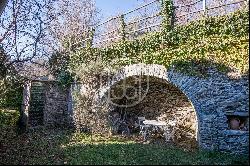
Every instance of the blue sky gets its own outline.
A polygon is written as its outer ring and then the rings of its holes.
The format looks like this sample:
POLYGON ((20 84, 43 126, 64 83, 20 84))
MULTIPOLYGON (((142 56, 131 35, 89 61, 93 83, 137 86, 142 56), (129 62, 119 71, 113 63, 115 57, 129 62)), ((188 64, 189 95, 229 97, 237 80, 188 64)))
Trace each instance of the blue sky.
MULTIPOLYGON (((115 16, 120 13, 124 13, 125 12, 133 9, 140 6, 143 2, 143 0, 94 0, 96 1, 96 5, 101 11, 102 16, 103 14, 103 21, 108 20, 106 19, 112 16, 115 16)), ((150 0, 149 2, 151 2, 150 0)))

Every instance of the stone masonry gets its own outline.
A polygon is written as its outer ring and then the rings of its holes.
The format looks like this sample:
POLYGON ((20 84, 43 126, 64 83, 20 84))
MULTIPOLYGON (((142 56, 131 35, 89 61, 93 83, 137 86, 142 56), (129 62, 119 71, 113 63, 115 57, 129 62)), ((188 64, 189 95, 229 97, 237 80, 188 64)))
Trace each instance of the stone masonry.
POLYGON ((249 86, 248 78, 231 79, 224 74, 221 74, 212 68, 209 72, 209 77, 205 78, 194 76, 190 76, 180 73, 173 69, 168 70, 163 66, 154 64, 150 65, 142 64, 136 64, 134 65, 126 66, 119 71, 107 84, 100 89, 100 92, 97 97, 97 103, 106 99, 106 97, 110 88, 118 83, 128 77, 142 75, 152 76, 166 81, 178 87, 188 98, 192 103, 196 112, 198 123, 198 138, 199 146, 205 149, 224 151, 235 153, 249 154, 249 131, 244 131, 230 130, 227 121, 227 115, 240 115, 245 116, 249 121, 249 91, 248 84, 249 86))

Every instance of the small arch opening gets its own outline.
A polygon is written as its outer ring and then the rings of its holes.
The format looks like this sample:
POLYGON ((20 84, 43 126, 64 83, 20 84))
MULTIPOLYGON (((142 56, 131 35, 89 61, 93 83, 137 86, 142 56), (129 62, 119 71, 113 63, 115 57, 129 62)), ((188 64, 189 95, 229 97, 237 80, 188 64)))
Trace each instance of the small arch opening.
POLYGON ((231 115, 227 115, 228 129, 233 130, 237 130, 248 131, 249 129, 249 117, 247 116, 231 115))

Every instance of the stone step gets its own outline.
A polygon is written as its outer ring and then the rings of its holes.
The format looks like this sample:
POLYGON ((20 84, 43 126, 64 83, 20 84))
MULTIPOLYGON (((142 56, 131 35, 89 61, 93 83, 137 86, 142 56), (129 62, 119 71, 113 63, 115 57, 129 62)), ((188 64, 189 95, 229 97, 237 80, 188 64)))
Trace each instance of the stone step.
POLYGON ((32 86, 31 91, 36 91, 45 90, 45 88, 43 87, 33 87, 32 86))
POLYGON ((30 115, 29 118, 30 120, 35 119, 43 119, 43 114, 41 115, 37 115, 33 116, 35 115, 30 115))
POLYGON ((41 82, 33 82, 31 88, 31 98, 30 102, 29 117, 29 121, 28 123, 32 125, 30 126, 36 126, 43 125, 44 111, 43 113, 45 106, 45 88, 41 82))
POLYGON ((37 91, 35 92, 31 92, 31 96, 35 96, 33 95, 37 96, 35 95, 41 96, 39 95, 44 95, 46 94, 40 91, 39 92, 37 91))
POLYGON ((37 100, 31 99, 30 104, 38 104, 39 105, 45 103, 45 100, 37 100))
POLYGON ((43 110, 38 110, 40 111, 37 110, 35 111, 30 111, 29 114, 32 115, 36 115, 43 114, 43 110))
POLYGON ((40 96, 41 95, 45 95, 45 93, 40 91, 39 92, 37 91, 35 92, 31 92, 31 96, 36 96, 36 95, 40 96))
POLYGON ((34 108, 33 107, 33 106, 36 107, 44 107, 44 103, 45 105, 44 101, 34 101, 30 103, 30 107, 34 108))
POLYGON ((33 86, 32 89, 46 89, 42 86, 33 86))
POLYGON ((30 114, 29 119, 43 119, 43 115, 39 115, 35 116, 31 115, 30 114))
POLYGON ((32 86, 43 86, 43 83, 39 82, 32 82, 32 86))
POLYGON ((44 116, 43 114, 30 114, 29 117, 29 119, 33 119, 40 118, 44 116))
POLYGON ((38 100, 45 99, 45 94, 32 94, 31 97, 31 99, 38 100))
POLYGON ((33 120, 32 123, 30 120, 29 124, 32 126, 36 126, 43 125, 43 121, 41 120, 35 120, 37 121, 33 120))
POLYGON ((43 122, 43 117, 41 118, 29 118, 29 123, 33 123, 34 122, 39 121, 43 122))
POLYGON ((30 106, 30 111, 28 112, 43 112, 44 108, 44 107, 41 106, 37 107, 35 105, 31 107, 30 106))

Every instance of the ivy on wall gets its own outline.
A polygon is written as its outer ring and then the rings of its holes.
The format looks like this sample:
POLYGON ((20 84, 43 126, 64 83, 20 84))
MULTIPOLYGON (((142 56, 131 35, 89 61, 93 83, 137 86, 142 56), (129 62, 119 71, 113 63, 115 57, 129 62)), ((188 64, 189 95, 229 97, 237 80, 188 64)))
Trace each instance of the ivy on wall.
POLYGON ((173 1, 171 0, 162 0, 161 3, 161 15, 165 16, 163 18, 162 24, 163 28, 163 31, 168 32, 166 31, 170 31, 173 27, 174 15, 174 8, 173 1))
POLYGON ((141 63, 152 64, 161 64, 168 68, 174 66, 179 70, 188 74, 192 74, 204 76, 206 75, 206 70, 211 66, 215 66, 221 71, 227 71, 233 69, 237 69, 243 74, 248 72, 249 68, 249 60, 248 56, 249 48, 249 31, 249 21, 248 23, 249 16, 248 11, 242 10, 227 15, 216 17, 205 17, 200 20, 191 22, 185 25, 175 26, 173 27, 171 22, 173 15, 173 4, 171 0, 162 0, 162 12, 164 17, 163 24, 163 30, 160 32, 154 32, 146 34, 143 36, 132 41, 123 40, 106 48, 89 48, 91 47, 82 48, 73 53, 70 57, 69 67, 73 73, 75 69, 83 63, 86 64, 97 59, 101 59, 105 64, 115 64, 121 66, 129 64, 141 63))

